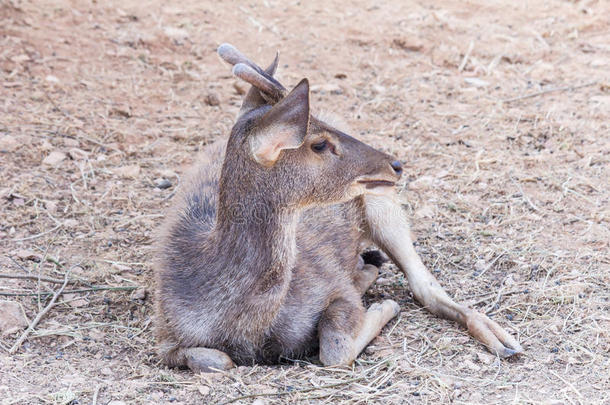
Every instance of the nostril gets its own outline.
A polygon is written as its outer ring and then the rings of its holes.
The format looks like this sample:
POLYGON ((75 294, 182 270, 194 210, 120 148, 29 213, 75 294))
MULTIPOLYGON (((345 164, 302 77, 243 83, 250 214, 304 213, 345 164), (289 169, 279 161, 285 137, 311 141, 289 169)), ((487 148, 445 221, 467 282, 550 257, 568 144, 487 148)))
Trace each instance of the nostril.
POLYGON ((402 165, 400 161, 398 160, 396 160, 390 163, 390 164, 395 173, 400 175, 402 172, 402 165))

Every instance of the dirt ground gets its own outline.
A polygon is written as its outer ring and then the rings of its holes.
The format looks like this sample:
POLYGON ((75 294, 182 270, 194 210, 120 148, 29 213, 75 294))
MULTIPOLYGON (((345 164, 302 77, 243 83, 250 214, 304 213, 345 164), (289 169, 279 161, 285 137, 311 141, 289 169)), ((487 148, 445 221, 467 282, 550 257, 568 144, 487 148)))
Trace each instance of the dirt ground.
POLYGON ((1 404, 178 403, 454 403, 610 403, 610 169, 610 3, 603 1, 400 1, 226 1, 32 1, 0 0, 0 277, 0 299, 19 303, 30 323, 46 307, 70 270, 66 289, 17 350, 9 354, 24 328, 0 337, 0 400, 1 404), (264 66, 281 50, 279 79, 289 87, 305 76, 311 80, 313 110, 330 112, 346 121, 358 138, 400 157, 405 166, 404 194, 420 254, 452 296, 487 313, 520 338, 526 353, 511 360, 498 360, 455 324, 431 316, 412 300, 406 281, 388 264, 366 298, 367 303, 393 297, 403 309, 351 368, 321 368, 314 359, 272 367, 240 367, 229 372, 200 375, 164 368, 155 357, 151 325, 152 308, 151 245, 155 232, 184 172, 204 145, 229 133, 244 87, 214 53, 221 42, 230 42, 264 66))

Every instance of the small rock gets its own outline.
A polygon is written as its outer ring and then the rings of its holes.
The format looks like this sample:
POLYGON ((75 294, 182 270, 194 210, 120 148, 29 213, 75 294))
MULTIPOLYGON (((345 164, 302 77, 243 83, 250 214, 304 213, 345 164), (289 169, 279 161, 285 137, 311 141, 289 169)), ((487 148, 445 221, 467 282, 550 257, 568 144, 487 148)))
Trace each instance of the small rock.
POLYGON ((40 149, 44 151, 50 151, 54 149, 54 147, 47 139, 43 139, 40 145, 40 149))
POLYGON ((87 159, 88 155, 88 153, 78 148, 71 148, 68 152, 68 154, 72 160, 83 160, 87 159))
POLYGON ((125 178, 133 178, 137 177, 140 173, 140 167, 137 165, 129 165, 120 167, 114 169, 113 172, 118 175, 125 178))
POLYGON ((109 115, 112 116, 116 116, 126 118, 130 118, 132 115, 129 107, 127 108, 113 108, 109 111, 109 115))
POLYGON ((475 355, 477 356, 477 360, 482 363, 488 365, 492 364, 496 359, 496 357, 488 353, 483 352, 479 352, 475 355))
POLYGON ((88 275, 86 271, 83 267, 77 265, 72 267, 71 274, 77 277, 84 277, 88 275))
POLYGON ((15 63, 21 63, 27 61, 28 61, 32 58, 26 54, 20 54, 10 58, 10 60, 14 62, 15 63))
POLYGON ((132 300, 145 300, 147 296, 147 291, 144 287, 140 287, 138 288, 132 292, 131 297, 132 300))
POLYGON ((386 88, 385 87, 380 85, 374 84, 373 86, 372 84, 372 88, 376 94, 382 94, 386 92, 386 88))
POLYGON ((210 106, 218 106, 220 103, 220 101, 218 97, 215 93, 209 93, 205 96, 204 101, 205 103, 210 106))
POLYGON ((311 87, 311 92, 316 93, 328 93, 336 95, 341 94, 343 93, 343 89, 338 84, 332 83, 325 83, 327 84, 315 85, 311 87))
POLYGON ((52 75, 48 75, 45 77, 45 81, 52 83, 59 83, 59 80, 56 76, 52 75))
POLYGON ((66 219, 63 223, 63 225, 67 228, 73 228, 77 227, 80 223, 78 220, 74 219, 66 219))
POLYGON ((259 398, 255 400, 252 403, 252 405, 265 405, 266 402, 263 399, 259 398))
POLYGON ((164 178, 157 178, 154 182, 156 187, 160 189, 166 189, 171 187, 172 185, 172 183, 168 180, 164 178))
POLYGON ((78 308, 85 307, 89 305, 89 302, 84 298, 78 298, 68 302, 69 305, 73 308, 78 308))
POLYGON ((19 142, 13 137, 9 135, 5 135, 1 137, 0 138, 0 152, 11 152, 15 150, 19 147, 19 142))
POLYGON ((54 201, 45 201, 44 203, 46 210, 52 213, 57 211, 57 203, 54 201))
POLYGON ((119 271, 119 272, 130 271, 131 269, 131 267, 117 263, 113 263, 111 267, 119 271))
POLYGON ((29 260, 37 262, 40 262, 42 259, 42 255, 38 254, 31 250, 25 249, 20 249, 15 252, 15 255, 19 258, 23 260, 29 260))
MULTIPOLYGON (((105 367, 100 370, 100 371, 102 374, 108 376, 113 375, 113 371, 108 367, 105 367)), ((113 401, 110 403, 114 402, 116 401, 113 401)))
POLYGON ((475 87, 484 87, 489 85, 489 82, 486 81, 478 78, 473 77, 471 78, 465 78, 464 80, 466 83, 471 85, 475 87))
POLYGON ((479 260, 477 260, 477 261, 474 265, 475 270, 479 272, 481 272, 487 268, 487 265, 485 261, 481 259, 479 260))
POLYGON ((0 301, 0 336, 7 336, 16 332, 26 327, 28 323, 18 303, 13 301, 0 301))
POLYGON ((463 366, 471 370, 476 372, 481 370, 481 367, 477 365, 470 360, 467 359, 462 362, 462 366, 463 366))
POLYGON ((62 152, 58 151, 52 151, 48 156, 44 158, 43 163, 44 164, 51 166, 56 166, 67 158, 66 154, 62 152))
POLYGON ((424 175, 409 183, 408 184, 408 188, 411 190, 424 190, 428 189, 432 186, 434 182, 434 178, 432 176, 424 175))
POLYGON ((423 206, 415 211, 414 216, 417 218, 433 218, 435 214, 432 206, 423 206))
POLYGON ((388 286, 392 284, 391 280, 386 278, 380 277, 376 280, 375 284, 379 286, 388 286))
POLYGON ((176 40, 185 39, 189 37, 189 35, 187 31, 183 29, 174 27, 164 27, 164 31, 165 35, 171 39, 176 40))
POLYGON ((118 400, 113 400, 107 403, 109 404, 106 405, 127 405, 126 402, 118 400))
POLYGON ((207 396, 210 392, 210 388, 208 386, 202 385, 198 385, 197 390, 198 388, 199 393, 203 396, 207 396))
POLYGON ((397 48, 407 51, 416 52, 420 51, 424 48, 423 44, 417 41, 409 40, 402 38, 396 38, 392 40, 392 45, 397 48))
POLYGON ((63 138, 63 142, 64 146, 71 148, 75 148, 79 146, 80 142, 76 139, 70 138, 63 138))

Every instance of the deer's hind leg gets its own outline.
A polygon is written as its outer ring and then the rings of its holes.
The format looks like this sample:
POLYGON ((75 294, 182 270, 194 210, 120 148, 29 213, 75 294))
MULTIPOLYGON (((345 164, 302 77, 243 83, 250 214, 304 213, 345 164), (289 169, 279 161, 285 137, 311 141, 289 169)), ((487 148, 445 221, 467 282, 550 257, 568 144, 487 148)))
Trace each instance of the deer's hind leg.
POLYGON ((352 363, 369 342, 379 335, 382 328, 394 317, 398 314, 400 309, 398 304, 391 300, 386 300, 381 303, 372 304, 366 312, 360 301, 359 295, 355 294, 356 299, 345 297, 335 299, 324 312, 318 326, 319 330, 320 360, 324 366, 339 365, 348 365, 352 363))
POLYGON ((179 347, 165 353, 163 357, 166 363, 171 367, 187 367, 194 372, 212 372, 218 370, 227 370, 234 367, 235 365, 229 356, 224 352, 214 349, 202 347, 179 347))

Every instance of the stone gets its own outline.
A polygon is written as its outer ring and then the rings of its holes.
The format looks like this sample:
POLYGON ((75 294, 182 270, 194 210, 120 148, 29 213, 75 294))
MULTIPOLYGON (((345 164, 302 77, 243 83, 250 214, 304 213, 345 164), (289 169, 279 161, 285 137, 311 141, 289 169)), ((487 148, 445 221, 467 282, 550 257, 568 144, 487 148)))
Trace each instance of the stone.
POLYGON ((0 152, 10 152, 14 151, 20 146, 18 140, 13 137, 9 135, 5 135, 1 137, 0 138, 0 152))
POLYGON ((19 304, 13 301, 0 301, 0 336, 7 336, 25 328, 29 324, 19 304))
POLYGON ((45 157, 43 161, 43 164, 51 166, 57 166, 63 161, 67 158, 66 154, 60 151, 55 150, 45 157))
POLYGON ((140 173, 140 167, 137 165, 126 165, 128 166, 124 166, 116 168, 113 171, 115 174, 125 178, 133 178, 137 177, 140 173))

